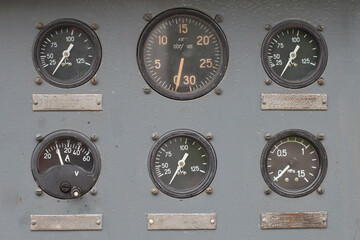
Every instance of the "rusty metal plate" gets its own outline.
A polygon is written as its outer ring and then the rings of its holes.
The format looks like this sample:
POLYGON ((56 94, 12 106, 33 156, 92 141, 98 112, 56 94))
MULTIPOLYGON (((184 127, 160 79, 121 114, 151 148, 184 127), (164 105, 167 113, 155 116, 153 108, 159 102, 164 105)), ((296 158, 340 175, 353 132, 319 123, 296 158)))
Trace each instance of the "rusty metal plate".
POLYGON ((80 215, 30 215, 30 230, 35 231, 64 231, 87 230, 102 230, 102 214, 84 214, 80 215))
POLYGON ((304 212, 284 213, 268 212, 266 213, 262 213, 260 217, 261 219, 261 223, 260 225, 261 229, 288 229, 311 228, 327 228, 327 212, 304 212))
POLYGON ((328 102, 327 98, 327 94, 267 94, 263 93, 261 96, 261 110, 309 110, 307 111, 319 110, 326 111, 328 107, 327 102, 328 102))
POLYGON ((195 213, 187 214, 183 213, 177 214, 170 213, 160 214, 156 214, 148 213, 148 230, 212 230, 216 229, 216 213, 195 213))
POLYGON ((33 102, 33 111, 102 111, 102 94, 32 94, 33 102))

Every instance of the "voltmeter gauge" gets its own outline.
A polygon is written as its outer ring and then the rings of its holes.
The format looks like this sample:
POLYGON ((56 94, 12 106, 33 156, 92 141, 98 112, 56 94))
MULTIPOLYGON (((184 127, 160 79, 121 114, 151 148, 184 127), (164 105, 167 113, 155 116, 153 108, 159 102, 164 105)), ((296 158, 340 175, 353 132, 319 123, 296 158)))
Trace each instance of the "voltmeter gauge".
POLYGON ((41 30, 35 40, 33 51, 33 59, 34 65, 38 73, 49 83, 57 87, 68 88, 76 87, 81 85, 93 78, 99 68, 102 54, 100 42, 97 36, 89 26, 77 20, 71 19, 61 19, 50 23, 41 30))
POLYGON ((150 153, 148 161, 148 167, 151 179, 159 190, 171 197, 180 198, 188 198, 199 194, 205 190, 210 184, 215 176, 217 163, 215 152, 211 144, 203 136, 196 132, 182 129, 169 132, 162 136, 154 145, 150 153))
POLYGON ((196 10, 190 9, 178 8, 165 11, 157 16, 146 26, 141 35, 138 43, 137 54, 137 59, 139 68, 142 75, 148 84, 156 91, 166 97, 178 100, 187 100, 197 98, 204 95, 209 92, 217 86, 223 78, 227 68, 229 55, 228 44, 225 35, 218 24, 209 16, 196 10))
POLYGON ((89 191, 95 184, 99 176, 101 167, 101 160, 99 152, 97 148, 88 137, 79 132, 71 130, 60 130, 49 134, 37 145, 33 153, 31 161, 31 168, 34 179, 42 190, 53 197, 61 199, 70 199, 80 197, 89 191))
POLYGON ((307 131, 296 129, 289 129, 281 132, 275 135, 267 144, 262 152, 261 161, 261 170, 264 180, 273 191, 283 196, 292 198, 305 196, 305 195, 309 194, 319 187, 326 174, 327 166, 327 154, 321 142, 313 135, 307 131))
POLYGON ((261 52, 261 56, 263 67, 270 78, 278 84, 284 87, 296 89, 305 87, 313 83, 321 76, 325 69, 327 62, 328 55, 326 43, 323 37, 316 28, 305 22, 296 20, 289 20, 281 23, 277 25, 268 33, 263 42, 261 52))

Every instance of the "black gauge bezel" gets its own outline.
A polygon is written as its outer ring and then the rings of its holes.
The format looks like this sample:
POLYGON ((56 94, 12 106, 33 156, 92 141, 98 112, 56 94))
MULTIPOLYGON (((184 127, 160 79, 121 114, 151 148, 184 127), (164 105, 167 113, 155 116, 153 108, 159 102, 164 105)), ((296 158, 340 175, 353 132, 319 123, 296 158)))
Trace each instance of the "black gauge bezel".
POLYGON ((266 145, 263 150, 261 156, 260 167, 262 176, 266 183, 273 191, 282 196, 290 198, 296 198, 305 196, 311 193, 318 188, 324 179, 327 171, 327 167, 328 163, 327 156, 325 149, 321 142, 312 134, 304 130, 298 129, 289 129, 278 133, 271 138, 266 145), (273 147, 275 145, 282 139, 288 137, 301 137, 307 140, 314 148, 318 155, 319 159, 319 170, 317 175, 315 179, 305 188, 301 190, 292 191, 281 188, 274 184, 269 175, 267 169, 267 160, 269 153, 273 147))
POLYGON ((229 48, 227 40, 225 34, 221 28, 211 17, 204 13, 194 9, 186 8, 175 8, 173 9, 167 10, 159 14, 155 17, 146 25, 141 34, 138 42, 137 49, 137 61, 140 72, 143 77, 149 86, 154 90, 161 95, 174 100, 190 100, 195 99, 207 94, 215 88, 222 80, 226 72, 228 66, 229 58, 229 48), (222 63, 219 68, 219 72, 217 77, 209 84, 205 87, 200 90, 201 91, 186 93, 176 93, 172 91, 169 91, 163 88, 153 80, 148 72, 143 58, 145 42, 146 42, 147 38, 156 25, 168 18, 178 15, 187 15, 192 16, 198 18, 207 23, 213 28, 214 32, 218 35, 221 49, 222 59, 222 63))
POLYGON ((148 157, 148 171, 151 179, 155 185, 160 191, 169 196, 180 199, 188 198, 193 197, 203 192, 212 182, 215 176, 217 167, 217 159, 215 151, 209 141, 199 133, 192 130, 184 129, 179 129, 168 132, 159 138, 152 148, 148 157), (199 142, 204 148, 208 156, 208 169, 206 175, 202 181, 195 187, 185 191, 180 191, 168 186, 164 184, 155 177, 156 173, 152 171, 152 165, 154 164, 157 152, 165 142, 171 139, 177 137, 188 137, 193 139, 199 142))
POLYGON ((38 34, 35 39, 33 46, 33 63, 35 68, 38 73, 45 81, 54 86, 62 88, 72 88, 80 86, 84 84, 94 77, 98 70, 100 66, 102 59, 102 49, 100 41, 98 37, 94 31, 86 24, 76 19, 65 18, 56 20, 46 25, 38 34), (68 26, 74 26, 79 28, 87 34, 94 47, 93 61, 90 67, 86 73, 81 77, 71 81, 67 80, 62 80, 58 79, 47 72, 41 65, 40 52, 41 45, 45 36, 53 31, 57 28, 65 27, 68 26))
POLYGON ((314 27, 308 23, 303 21, 297 20, 289 20, 278 24, 272 28, 266 36, 262 44, 261 51, 261 61, 264 69, 268 76, 275 82, 281 86, 286 88, 295 89, 303 88, 308 86, 312 84, 321 77, 326 67, 328 58, 328 52, 326 43, 324 38, 320 32, 314 27), (294 81, 295 80, 288 80, 282 77, 278 76, 272 69, 269 64, 267 54, 271 40, 278 34, 283 31, 292 28, 300 29, 306 31, 313 36, 317 43, 319 47, 319 60, 318 65, 313 74, 307 78, 302 79, 294 81))
MULTIPOLYGON (((96 183, 100 174, 101 168, 101 158, 99 150, 96 146, 88 137, 81 133, 77 131, 67 129, 55 131, 47 135, 38 143, 33 152, 31 159, 31 169, 34 179, 40 188, 46 193, 51 196, 55 198, 62 199, 71 199, 76 197, 71 196, 71 192, 58 194, 54 193, 53 189, 51 188, 44 187, 44 181, 43 176, 49 171, 51 171, 51 167, 46 173, 40 173, 38 168, 39 160, 41 156, 43 149, 47 147, 49 143, 57 139, 62 138, 70 137, 75 139, 90 149, 93 157, 93 168, 91 172, 87 172, 88 176, 86 177, 91 177, 91 181, 87 182, 87 188, 81 188, 81 195, 86 194, 96 183)), ((78 181, 83 181, 79 179, 78 181)))

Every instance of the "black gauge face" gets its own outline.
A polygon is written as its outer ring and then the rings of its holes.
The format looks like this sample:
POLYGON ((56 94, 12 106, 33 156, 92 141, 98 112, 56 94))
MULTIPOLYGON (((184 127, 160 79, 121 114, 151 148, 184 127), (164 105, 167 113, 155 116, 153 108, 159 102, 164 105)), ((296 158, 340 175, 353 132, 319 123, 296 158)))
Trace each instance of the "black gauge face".
POLYGON ((326 174, 327 164, 327 156, 324 148, 318 139, 308 132, 301 130, 293 129, 280 132, 271 139, 263 150, 261 162, 261 168, 264 179, 271 189, 281 195, 288 197, 300 197, 308 194, 315 190, 321 183, 326 174))
POLYGON ((47 135, 37 146, 34 151, 32 158, 32 172, 34 177, 40 188, 50 195, 57 198, 66 199, 79 197, 87 192, 93 187, 97 180, 100 173, 100 168, 101 162, 100 155, 95 145, 85 136, 78 132, 70 130, 60 130, 47 135))
POLYGON ((216 155, 210 143, 202 136, 195 132, 188 130, 176 130, 163 135, 152 148, 149 158, 149 169, 150 175, 154 183, 161 191, 170 196, 178 198, 186 198, 194 196, 204 191, 210 184, 215 176, 216 168, 216 155))
POLYGON ((307 86, 311 84, 319 78, 325 69, 327 61, 327 49, 325 41, 319 32, 313 27, 305 22, 297 21, 286 21, 274 27, 265 38, 262 48, 262 62, 265 70, 271 79, 282 86, 290 88, 299 88, 307 86))
POLYGON ((208 16, 198 11, 190 9, 173 9, 164 12, 154 18, 145 28, 139 40, 137 54, 138 65, 143 76, 147 82, 154 90, 163 95, 170 98, 180 100, 187 100, 199 97, 207 93, 217 86, 222 79, 227 68, 229 54, 228 53, 228 46, 226 38, 219 26, 208 16))
POLYGON ((49 24, 40 32, 35 41, 34 48, 34 65, 41 76, 48 82, 53 85, 66 88, 75 87, 83 84, 92 78, 98 69, 101 61, 101 48, 99 40, 94 32, 85 24, 76 20, 68 19, 61 19, 49 24))

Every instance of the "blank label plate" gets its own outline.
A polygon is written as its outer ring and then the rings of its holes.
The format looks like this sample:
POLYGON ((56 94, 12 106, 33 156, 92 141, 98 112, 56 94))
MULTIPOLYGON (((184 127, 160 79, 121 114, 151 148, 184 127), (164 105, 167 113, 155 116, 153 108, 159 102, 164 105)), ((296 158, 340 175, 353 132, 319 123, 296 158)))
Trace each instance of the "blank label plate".
POLYGON ((261 96, 261 110, 307 110, 309 111, 318 110, 327 111, 327 94, 267 94, 263 93, 261 96))
POLYGON ((33 111, 102 111, 102 94, 33 94, 33 111))
POLYGON ((216 229, 216 213, 211 213, 207 214, 203 213, 181 214, 154 214, 148 213, 148 230, 212 230, 216 229))
POLYGON ((327 228, 327 212, 304 212, 284 213, 268 212, 261 214, 261 229, 288 229, 311 228, 327 228))

